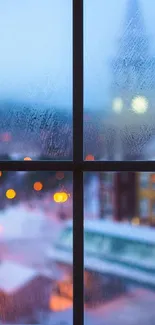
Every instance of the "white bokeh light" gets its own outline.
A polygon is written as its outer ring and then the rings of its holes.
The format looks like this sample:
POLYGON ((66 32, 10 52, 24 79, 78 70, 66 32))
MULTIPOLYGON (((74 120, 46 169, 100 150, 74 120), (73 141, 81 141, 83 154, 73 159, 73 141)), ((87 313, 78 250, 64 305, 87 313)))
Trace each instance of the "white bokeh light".
POLYGON ((112 108, 116 113, 120 113, 122 111, 123 107, 123 100, 119 97, 118 97, 114 99, 112 104, 112 108))
POLYGON ((132 102, 131 106, 132 104, 132 109, 135 113, 139 114, 143 114, 147 112, 146 111, 148 110, 148 101, 146 97, 140 96, 136 96, 138 97, 133 98, 132 102))

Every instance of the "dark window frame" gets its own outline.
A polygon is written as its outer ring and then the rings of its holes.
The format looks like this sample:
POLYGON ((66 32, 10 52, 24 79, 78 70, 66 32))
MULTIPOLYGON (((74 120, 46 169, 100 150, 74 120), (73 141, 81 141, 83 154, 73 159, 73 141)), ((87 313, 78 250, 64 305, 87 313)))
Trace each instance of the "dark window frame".
POLYGON ((84 310, 83 289, 84 273, 83 275, 84 263, 83 240, 83 196, 84 192, 83 187, 83 172, 99 172, 103 171, 112 172, 132 171, 147 172, 155 172, 155 161, 83 161, 83 0, 73 0, 73 160, 71 161, 0 161, 0 170, 9 171, 42 171, 47 170, 56 171, 60 171, 60 170, 73 172, 73 292, 73 325, 84 325, 84 310))

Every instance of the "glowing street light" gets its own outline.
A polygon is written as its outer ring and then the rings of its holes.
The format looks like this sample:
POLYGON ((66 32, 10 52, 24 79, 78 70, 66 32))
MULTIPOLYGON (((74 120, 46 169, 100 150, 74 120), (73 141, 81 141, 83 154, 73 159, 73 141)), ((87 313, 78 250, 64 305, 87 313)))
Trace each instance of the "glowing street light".
POLYGON ((136 96, 138 97, 133 98, 132 102, 131 106, 132 104, 132 109, 135 113, 139 114, 143 114, 147 112, 148 108, 148 101, 146 97, 140 96, 136 96))
POLYGON ((95 159, 95 157, 91 154, 90 154, 86 156, 85 161, 94 161, 95 159))
POLYGON ((33 186, 34 190, 39 191, 41 191, 43 187, 43 184, 40 182, 35 182, 33 186))
POLYGON ((33 160, 29 157, 24 157, 24 161, 30 161, 33 160))
POLYGON ((121 113, 121 112, 123 108, 123 100, 119 97, 118 97, 114 99, 112 105, 112 109, 117 113, 121 113))
POLYGON ((6 197, 9 199, 14 199, 16 197, 16 193, 15 190, 11 189, 8 189, 6 192, 6 197))
POLYGON ((63 203, 67 201, 68 199, 68 194, 65 192, 56 192, 53 197, 54 201, 57 203, 63 203))

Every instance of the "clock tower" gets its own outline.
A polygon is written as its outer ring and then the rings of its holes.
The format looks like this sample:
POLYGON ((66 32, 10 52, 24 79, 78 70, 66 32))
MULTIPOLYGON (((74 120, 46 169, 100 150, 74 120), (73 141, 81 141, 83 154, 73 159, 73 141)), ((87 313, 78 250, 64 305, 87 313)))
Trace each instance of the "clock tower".
POLYGON ((111 145, 112 151, 110 159, 115 160, 128 160, 143 159, 143 149, 155 130, 154 122, 155 116, 155 57, 151 56, 149 44, 149 38, 147 34, 140 4, 140 0, 126 0, 127 2, 126 14, 123 24, 123 31, 121 37, 119 38, 115 58, 114 57, 111 64, 112 78, 110 90, 110 101, 111 115, 109 121, 111 128, 115 131, 114 134, 111 145), (117 151, 114 155, 114 150, 117 151))
POLYGON ((149 39, 147 35, 139 1, 140 0, 128 0, 126 14, 124 24, 123 33, 118 43, 118 49, 117 56, 113 59, 112 66, 112 74, 113 78, 112 83, 112 107, 115 112, 119 113, 124 110, 131 110, 135 114, 143 114, 152 109, 154 99, 153 95, 155 88, 155 60, 151 57, 149 47, 149 39))

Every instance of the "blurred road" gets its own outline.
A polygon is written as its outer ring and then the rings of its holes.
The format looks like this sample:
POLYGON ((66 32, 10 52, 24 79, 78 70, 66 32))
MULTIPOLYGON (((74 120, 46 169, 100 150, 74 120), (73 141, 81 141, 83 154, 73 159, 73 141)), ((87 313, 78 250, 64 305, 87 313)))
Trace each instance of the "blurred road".
POLYGON ((155 310, 154 305, 155 297, 155 293, 146 290, 140 289, 135 289, 129 295, 125 295, 106 304, 104 304, 99 307, 92 310, 87 310, 85 313, 91 316, 91 320, 86 317, 85 321, 85 325, 139 325, 137 324, 146 325, 151 325, 155 323, 155 310))

